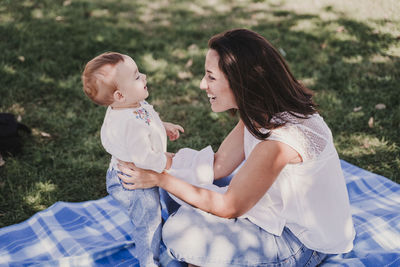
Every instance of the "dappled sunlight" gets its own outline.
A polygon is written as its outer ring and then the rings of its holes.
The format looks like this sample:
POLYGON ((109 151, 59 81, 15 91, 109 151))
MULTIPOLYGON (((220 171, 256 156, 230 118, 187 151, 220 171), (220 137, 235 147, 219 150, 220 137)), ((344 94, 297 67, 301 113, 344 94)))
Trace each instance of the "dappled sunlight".
POLYGON ((65 117, 68 119, 76 119, 77 117, 77 115, 75 111, 73 110, 67 110, 65 114, 65 117))
POLYGON ((338 26, 336 30, 335 38, 340 41, 356 41, 359 39, 351 33, 348 33, 344 27, 338 26))
POLYGON ((19 103, 13 103, 11 106, 7 111, 14 114, 19 115, 25 115, 25 109, 23 105, 19 103))
POLYGON ((325 108, 334 107, 336 107, 332 109, 334 110, 343 106, 343 101, 338 95, 338 93, 332 90, 318 90, 315 94, 315 96, 317 100, 317 102, 325 108))
POLYGON ((10 23, 15 21, 15 18, 10 13, 6 12, 6 10, 4 6, 0 6, 0 15, 1 13, 0 19, 0 23, 10 23))
POLYGON ((196 43, 195 45, 194 43, 187 47, 187 55, 193 57, 205 57, 206 54, 208 50, 208 48, 200 48, 196 43))
POLYGON ((238 244, 235 245, 238 245, 242 250, 246 250, 250 248, 256 248, 260 246, 261 246, 260 240, 256 238, 257 237, 253 235, 246 231, 237 231, 239 232, 234 233, 238 235, 238 239, 242 241, 238 244))
POLYGON ((344 56, 343 61, 346 63, 353 64, 357 64, 362 62, 363 61, 363 57, 359 55, 355 55, 357 56, 345 57, 344 56))
POLYGON ((366 115, 364 111, 361 106, 357 107, 354 107, 352 112, 349 112, 346 116, 347 119, 354 120, 362 120, 366 115))
POLYGON ((312 77, 308 77, 310 78, 302 78, 301 81, 306 87, 313 87, 316 83, 316 79, 312 77))
POLYGON ((110 13, 108 9, 95 9, 91 11, 91 16, 96 18, 97 16, 97 18, 102 17, 109 17, 110 15, 110 13))
POLYGON ((348 135, 343 136, 341 135, 337 136, 337 146, 340 147, 341 154, 348 156, 357 157, 367 155, 374 155, 378 152, 376 151, 389 152, 393 151, 397 148, 384 139, 380 139, 373 135, 369 135, 365 133, 355 133, 348 135))
POLYGON ((56 186, 51 182, 47 181, 45 182, 36 182, 31 190, 31 192, 27 194, 24 198, 25 202, 32 208, 37 211, 44 209, 48 207, 43 203, 47 203, 48 194, 53 192, 56 190, 56 186))
POLYGON ((210 119, 215 121, 219 119, 221 116, 219 113, 215 112, 210 112, 208 115, 210 119))
POLYGON ((54 249, 54 244, 51 239, 51 237, 47 236, 45 233, 45 229, 44 229, 38 233, 41 235, 40 246, 33 246, 31 250, 27 250, 27 258, 34 258, 43 253, 43 251, 53 251, 54 249))
POLYGON ((358 0, 354 0, 314 1, 316 0, 305 0, 301 1, 278 1, 280 8, 289 10, 293 12, 302 13, 310 13, 319 14, 328 7, 328 9, 343 16, 353 17, 357 19, 361 19, 365 20, 372 19, 398 19, 398 10, 400 10, 400 2, 396 0, 380 1, 372 1, 374 0, 364 1, 362 5, 358 0))
POLYGON ((63 79, 59 79, 57 80, 58 84, 57 85, 61 88, 72 90, 70 89, 77 91, 82 92, 81 84, 81 80, 80 73, 78 73, 74 75, 71 75, 63 79))
POLYGON ((216 0, 205 0, 200 2, 202 6, 196 5, 194 3, 190 3, 189 6, 189 10, 192 9, 198 11, 200 7, 203 11, 203 15, 209 15, 211 14, 210 10, 211 11, 218 13, 226 13, 231 11, 233 3, 232 2, 216 0))
POLYGON ((374 33, 379 34, 386 34, 398 37, 399 35, 400 37, 400 28, 397 23, 398 21, 399 23, 400 19, 398 18, 392 20, 388 19, 379 20, 371 21, 370 20, 369 25, 375 29, 374 32, 374 33))
POLYGON ((0 262, 10 262, 11 258, 11 255, 9 254, 5 254, 5 253, 1 255, 0 256, 0 262))
POLYGON ((318 27, 312 20, 308 20, 309 19, 305 20, 300 20, 296 22, 296 24, 290 27, 290 30, 295 31, 302 31, 311 33, 315 32, 318 28, 318 27))
POLYGON ((331 12, 329 8, 325 8, 325 9, 318 13, 319 17, 322 21, 334 21, 340 19, 341 15, 343 15, 338 12, 331 12))
POLYGON ((5 73, 13 75, 16 74, 16 71, 13 66, 8 65, 4 65, 3 68, 3 70, 5 73))
POLYGON ((192 2, 188 3, 189 2, 185 2, 187 3, 187 10, 192 12, 196 15, 201 16, 207 16, 211 14, 212 14, 210 9, 206 8, 205 8, 202 6, 200 6, 192 2))
POLYGON ((400 53, 400 42, 396 43, 398 44, 394 44, 388 47, 386 51, 385 51, 388 56, 397 57, 399 57, 400 53))
POLYGON ((48 76, 47 74, 43 73, 44 74, 40 75, 39 80, 40 81, 44 83, 54 83, 54 79, 53 78, 48 76))
MULTIPOLYGON (((208 239, 209 241, 213 240, 209 246, 207 253, 203 254, 209 256, 209 258, 216 259, 221 258, 218 256, 222 253, 226 259, 234 258, 234 256, 237 252, 235 246, 240 245, 237 243, 233 243, 223 235, 217 235, 212 238, 213 239, 208 239)), ((210 227, 213 227, 211 223, 210 227)), ((205 241, 204 244, 208 244, 205 241)), ((245 245, 243 244, 241 243, 241 245, 245 245)))
POLYGON ((391 61, 390 57, 381 55, 380 54, 377 54, 373 55, 370 59, 370 61, 373 63, 390 63, 391 61))
POLYGON ((141 57, 141 62, 142 60, 145 69, 150 72, 163 71, 168 67, 169 67, 168 62, 164 59, 155 59, 151 53, 147 53, 141 57))
POLYGON ((104 36, 99 34, 99 35, 96 36, 95 39, 97 42, 103 42, 105 38, 104 36))
POLYGON ((174 48, 171 54, 173 56, 178 58, 179 59, 184 59, 188 57, 189 55, 187 50, 185 49, 180 48, 176 48, 175 50, 174 48))
POLYGON ((36 19, 42 19, 44 17, 42 9, 35 8, 37 9, 33 9, 31 13, 31 16, 36 19))

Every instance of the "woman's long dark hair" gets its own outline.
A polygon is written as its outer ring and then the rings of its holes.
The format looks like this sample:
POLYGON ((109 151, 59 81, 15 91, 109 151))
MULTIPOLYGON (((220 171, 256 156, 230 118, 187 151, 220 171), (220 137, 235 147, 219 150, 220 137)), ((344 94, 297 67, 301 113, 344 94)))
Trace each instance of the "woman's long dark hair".
POLYGON ((210 39, 208 44, 209 48, 215 50, 219 56, 219 67, 225 75, 228 80, 236 100, 240 117, 249 131, 258 139, 265 139, 271 134, 261 132, 260 127, 270 130, 282 126, 289 121, 288 116, 284 116, 287 112, 296 117, 301 118, 306 118, 310 115, 316 113, 316 106, 312 99, 313 92, 295 79, 285 61, 275 48, 263 37, 257 33, 246 29, 234 29, 214 36, 210 39))

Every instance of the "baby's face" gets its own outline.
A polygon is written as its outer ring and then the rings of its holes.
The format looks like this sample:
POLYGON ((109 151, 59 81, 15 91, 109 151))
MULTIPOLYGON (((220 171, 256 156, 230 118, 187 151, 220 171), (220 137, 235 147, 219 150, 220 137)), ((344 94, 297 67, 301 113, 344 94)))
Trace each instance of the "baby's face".
POLYGON ((124 61, 122 61, 115 66, 116 70, 115 79, 118 89, 124 95, 125 99, 125 103, 129 107, 138 107, 140 102, 147 98, 149 94, 147 88, 146 83, 147 85, 146 74, 140 73, 135 62, 131 57, 124 55, 124 61))

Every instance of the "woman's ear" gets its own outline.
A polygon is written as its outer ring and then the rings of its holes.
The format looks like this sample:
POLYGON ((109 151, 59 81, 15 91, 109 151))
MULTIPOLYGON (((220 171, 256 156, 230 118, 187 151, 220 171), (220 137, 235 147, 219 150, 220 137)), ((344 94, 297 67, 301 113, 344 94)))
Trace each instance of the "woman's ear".
POLYGON ((113 94, 113 97, 116 102, 123 102, 125 101, 125 97, 120 90, 116 90, 113 94))

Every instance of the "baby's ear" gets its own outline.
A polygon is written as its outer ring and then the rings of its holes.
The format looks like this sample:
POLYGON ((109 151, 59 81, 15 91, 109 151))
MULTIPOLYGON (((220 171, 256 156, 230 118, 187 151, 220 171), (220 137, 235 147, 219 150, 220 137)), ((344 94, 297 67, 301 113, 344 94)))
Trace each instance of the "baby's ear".
POLYGON ((113 97, 115 101, 120 102, 124 102, 125 98, 121 91, 120 90, 116 90, 113 94, 113 97))

